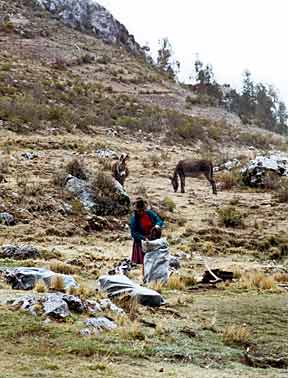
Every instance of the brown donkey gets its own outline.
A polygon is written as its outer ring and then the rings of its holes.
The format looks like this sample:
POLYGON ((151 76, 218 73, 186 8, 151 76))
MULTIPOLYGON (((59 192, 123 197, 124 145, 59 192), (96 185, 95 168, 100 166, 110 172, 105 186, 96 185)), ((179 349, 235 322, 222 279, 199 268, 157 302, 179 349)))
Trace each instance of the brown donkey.
POLYGON ((186 159, 188 160, 182 160, 177 163, 174 173, 173 177, 170 178, 174 191, 177 192, 179 185, 178 176, 180 177, 181 187, 181 192, 185 194, 185 177, 198 177, 204 175, 212 186, 213 194, 217 194, 216 186, 215 182, 213 178, 213 165, 211 161, 205 160, 192 160, 186 159))
POLYGON ((124 183, 129 174, 129 171, 127 165, 127 161, 129 157, 129 155, 127 154, 121 154, 120 159, 112 162, 111 168, 112 172, 112 176, 124 187, 124 183))

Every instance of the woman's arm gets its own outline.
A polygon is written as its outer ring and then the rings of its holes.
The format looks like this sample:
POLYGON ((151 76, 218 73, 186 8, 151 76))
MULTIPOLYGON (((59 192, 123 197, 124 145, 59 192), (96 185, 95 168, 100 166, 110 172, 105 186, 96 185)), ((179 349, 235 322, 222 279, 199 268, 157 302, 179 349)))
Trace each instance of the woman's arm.
POLYGON ((130 229, 132 238, 136 241, 138 241, 145 240, 144 234, 143 236, 141 233, 137 228, 137 223, 135 217, 136 216, 132 216, 130 222, 130 229))
POLYGON ((158 214, 151 210, 147 210, 147 212, 151 219, 154 226, 160 226, 158 227, 163 228, 165 225, 164 221, 162 220, 158 214))

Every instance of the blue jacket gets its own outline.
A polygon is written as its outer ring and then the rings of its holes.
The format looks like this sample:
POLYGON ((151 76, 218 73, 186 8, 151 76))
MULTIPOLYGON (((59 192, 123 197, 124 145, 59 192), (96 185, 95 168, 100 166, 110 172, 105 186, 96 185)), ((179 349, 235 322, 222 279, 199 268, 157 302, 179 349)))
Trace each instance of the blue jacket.
MULTIPOLYGON (((144 233, 140 223, 137 218, 133 215, 130 220, 130 227, 131 235, 134 240, 134 241, 139 242, 145 239, 144 233)), ((153 226, 157 225, 162 228, 164 226, 164 222, 156 213, 151 210, 145 210, 145 211, 151 219, 153 226)))

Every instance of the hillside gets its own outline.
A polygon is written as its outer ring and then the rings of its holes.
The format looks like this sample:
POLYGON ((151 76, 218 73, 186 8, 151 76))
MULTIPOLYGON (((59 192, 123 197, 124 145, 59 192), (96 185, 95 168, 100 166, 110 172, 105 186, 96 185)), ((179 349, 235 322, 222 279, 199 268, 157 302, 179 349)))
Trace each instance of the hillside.
POLYGON ((109 45, 91 35, 82 33, 65 26, 55 17, 37 7, 32 8, 32 1, 14 2, 9 5, 1 1, 1 7, 5 13, 2 19, 1 46, 1 117, 4 128, 21 133, 28 131, 46 133, 51 129, 55 132, 72 132, 97 133, 101 127, 119 129, 125 134, 135 134, 140 130, 147 133, 152 132, 163 140, 191 144, 198 140, 210 145, 225 142, 263 147, 274 143, 280 145, 285 141, 280 137, 272 137, 264 131, 251 133, 238 117, 219 108, 209 108, 190 105, 189 100, 193 94, 167 79, 163 74, 144 62, 144 55, 130 55, 126 48, 109 45))
MULTIPOLYGON (((249 188, 242 185, 239 170, 215 173, 218 195, 214 196, 206 179, 188 179, 185 194, 174 193, 168 177, 179 160, 185 158, 212 158, 216 165, 237 157, 243 166, 255 154, 287 149, 287 141, 282 136, 244 125, 237 116, 220 108, 196 106, 189 100, 195 94, 167 78, 165 74, 145 62, 143 54, 135 54, 122 44, 113 44, 64 25, 58 18, 37 7, 32 0, 0 1, 0 214, 9 212, 15 219, 15 225, 10 225, 0 216, 0 357, 0 377, 136 377, 229 377, 233 375, 243 378, 284 377, 288 370, 287 295, 288 268, 287 179, 268 175, 264 188, 249 188), (95 316, 86 310, 63 319, 47 319, 40 304, 33 307, 34 316, 12 303, 16 299, 28 295, 46 296, 48 290, 39 284, 33 291, 13 290, 5 278, 6 269, 22 266, 48 269, 73 276, 81 286, 68 292, 83 301, 99 301, 107 296, 96 290, 98 278, 131 254, 132 243, 128 226, 129 214, 91 214, 65 184, 68 174, 82 176, 94 185, 110 174, 111 160, 100 155, 111 150, 117 154, 129 153, 129 176, 124 186, 132 200, 141 194, 166 221, 164 233, 169 242, 171 255, 179 257, 181 268, 166 285, 154 284, 154 289, 160 291, 167 303, 159 308, 145 307, 128 300, 116 303, 126 311, 120 314, 108 308, 100 313, 116 323, 118 329, 86 337, 81 334, 86 320, 95 316), (234 281, 208 285, 197 284, 206 269, 205 262, 211 267, 234 272, 234 281), (23 261, 4 254, 6 245, 34 246, 39 253, 23 261)), ((141 268, 129 271, 129 278, 142 285, 141 268)), ((103 198, 108 201, 104 180, 103 198)), ((57 286, 49 292, 55 294, 57 286)))

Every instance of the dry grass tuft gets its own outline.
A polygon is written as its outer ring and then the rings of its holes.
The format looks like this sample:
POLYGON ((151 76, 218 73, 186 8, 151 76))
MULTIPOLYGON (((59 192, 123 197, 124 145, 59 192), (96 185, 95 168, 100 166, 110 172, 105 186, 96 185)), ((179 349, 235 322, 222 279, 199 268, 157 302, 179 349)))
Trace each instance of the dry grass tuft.
POLYGON ((251 272, 242 276, 239 282, 238 287, 242 289, 252 290, 255 289, 266 290, 277 291, 277 284, 275 280, 272 276, 266 276, 264 273, 260 272, 251 272))
POLYGON ((277 273, 273 275, 273 279, 277 282, 282 283, 288 283, 288 273, 277 273))
POLYGON ((125 312, 128 316, 130 320, 134 321, 137 317, 138 316, 139 308, 138 302, 136 297, 132 297, 128 295, 123 295, 116 300, 116 304, 125 311, 125 312))
POLYGON ((215 245, 213 242, 207 241, 203 243, 202 248, 203 253, 208 256, 214 256, 216 254, 216 250, 215 245))
POLYGON ((197 284, 197 280, 195 276, 190 274, 189 276, 182 277, 182 280, 185 286, 185 287, 189 287, 193 286, 197 284))
POLYGON ((74 274, 78 271, 77 267, 58 261, 54 261, 49 264, 49 269, 54 272, 56 273, 69 274, 74 274))
POLYGON ((79 296, 79 288, 71 286, 66 290, 66 294, 69 295, 75 296, 79 296))
POLYGON ((240 279, 242 275, 242 273, 239 267, 236 266, 232 268, 233 276, 235 279, 240 279))
POLYGON ((250 343, 251 339, 251 333, 249 329, 246 325, 230 325, 226 327, 225 328, 223 333, 224 343, 227 345, 231 345, 235 344, 240 345, 247 345, 250 343))
POLYGON ((141 325, 136 321, 132 321, 124 326, 124 327, 119 328, 118 332, 123 340, 145 340, 145 336, 141 329, 141 325))
POLYGON ((107 158, 98 158, 98 162, 101 168, 105 171, 111 171, 111 159, 107 158))
POLYGON ((217 182, 220 184, 221 190, 230 190, 240 185, 241 181, 241 175, 235 171, 230 171, 232 172, 222 172, 217 175, 217 182))
POLYGON ((281 185, 276 195, 275 194, 275 199, 280 203, 288 203, 288 181, 287 179, 285 180, 282 179, 281 185))
POLYGON ((167 283, 167 288, 173 290, 183 290, 185 287, 185 280, 184 282, 183 278, 176 274, 172 274, 169 279, 167 283))
POLYGON ((66 167, 66 171, 68 175, 69 174, 80 179, 85 180, 87 179, 87 174, 86 174, 83 161, 79 161, 78 159, 74 159, 68 163, 66 167))
POLYGON ((148 285, 149 287, 150 288, 156 291, 161 294, 164 287, 164 283, 162 281, 158 280, 159 281, 153 281, 148 285))
POLYGON ((48 291, 46 290, 48 290, 46 285, 43 280, 39 280, 36 284, 35 287, 35 291, 39 293, 43 293, 48 291))
POLYGON ((78 296, 79 294, 80 298, 85 299, 89 298, 95 295, 95 289, 93 289, 89 287, 82 284, 81 284, 79 289, 78 287, 78 296))
POLYGON ((52 277, 50 285, 50 289, 57 291, 64 291, 64 277, 61 275, 57 274, 52 277))
POLYGON ((162 323, 158 323, 155 330, 155 335, 159 336, 157 337, 165 336, 165 337, 169 335, 170 332, 169 331, 166 326, 162 323))
POLYGON ((92 179, 91 184, 91 188, 93 188, 93 192, 96 197, 101 197, 103 198, 108 197, 112 199, 116 197, 117 197, 117 193, 113 179, 110 175, 106 174, 99 170, 96 174, 92 179))

